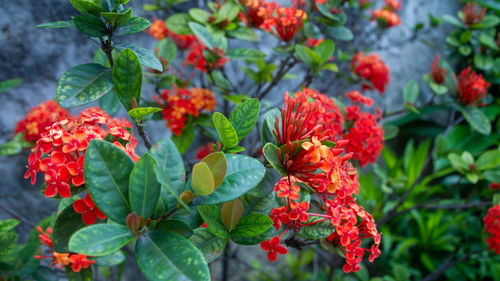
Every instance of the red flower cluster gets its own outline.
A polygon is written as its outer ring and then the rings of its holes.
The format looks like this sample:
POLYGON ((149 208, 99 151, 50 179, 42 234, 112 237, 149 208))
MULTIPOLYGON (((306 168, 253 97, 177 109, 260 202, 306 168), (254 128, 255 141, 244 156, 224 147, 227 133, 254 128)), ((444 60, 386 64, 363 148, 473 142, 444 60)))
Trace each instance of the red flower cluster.
POLYGON ((472 3, 471 2, 467 2, 462 11, 463 15, 463 20, 466 25, 470 26, 476 24, 481 23, 484 16, 487 10, 485 6, 478 11, 477 3, 476 2, 472 3))
POLYGON ((140 158, 135 154, 134 148, 137 141, 130 133, 132 126, 128 121, 124 120, 112 119, 103 111, 98 108, 87 108, 85 111, 81 112, 79 117, 74 119, 65 119, 54 123, 46 129, 37 142, 28 159, 28 169, 24 178, 31 178, 31 183, 35 185, 36 179, 36 174, 40 172, 44 173, 44 178, 46 185, 44 196, 51 197, 58 195, 67 199, 71 194, 71 187, 78 187, 84 185, 83 167, 85 151, 91 139, 104 139, 108 134, 114 137, 114 144, 124 150, 136 161, 140 158), (125 147, 117 141, 120 139, 123 141, 128 142, 125 147), (102 125, 108 123, 107 130, 103 129, 102 125))
POLYGON ((385 4, 383 8, 371 12, 371 19, 377 21, 378 25, 382 28, 388 28, 402 24, 399 16, 394 12, 401 9, 401 2, 397 0, 384 0, 385 4))
POLYGON ((183 35, 174 33, 169 30, 166 26, 164 21, 162 20, 153 19, 153 22, 150 27, 149 30, 150 35, 155 38, 159 41, 166 38, 171 38, 179 49, 184 50, 190 47, 195 41, 195 35, 183 35))
POLYGON ((308 38, 306 44, 307 46, 313 48, 311 47, 315 47, 322 43, 325 39, 323 38, 320 39, 308 38))
POLYGON ((443 84, 446 80, 447 69, 440 67, 439 63, 439 59, 440 59, 439 55, 435 55, 437 56, 433 59, 431 66, 431 69, 430 76, 435 83, 438 84, 443 84))
POLYGON ((389 69, 384 62, 377 54, 364 55, 364 52, 359 52, 352 58, 351 65, 353 72, 364 80, 362 86, 363 90, 375 88, 381 95, 385 92, 386 86, 388 85, 390 78, 390 73, 389 69))
POLYGON ((495 205, 489 209, 487 215, 484 217, 483 222, 485 226, 485 233, 490 235, 486 240, 489 245, 489 249, 499 255, 500 255, 500 205, 495 205))
POLYGON ((322 115, 322 102, 318 100, 310 100, 306 94, 297 93, 295 98, 285 94, 285 104, 280 116, 276 116, 275 127, 273 132, 282 148, 276 151, 278 158, 287 174, 274 186, 278 197, 283 199, 283 206, 272 210, 270 217, 276 230, 280 230, 284 224, 286 228, 279 237, 274 237, 261 243, 261 248, 268 252, 268 259, 273 262, 279 254, 286 254, 286 250, 279 242, 288 231, 298 232, 300 228, 323 222, 331 223, 332 231, 327 239, 340 249, 346 256, 346 263, 343 268, 345 272, 356 271, 360 269, 360 263, 365 252, 370 252, 370 262, 381 254, 379 248, 381 239, 372 216, 356 203, 354 195, 358 193, 359 185, 356 169, 348 161, 354 154, 343 152, 348 140, 336 140, 336 146, 332 148, 328 146, 326 141, 330 139, 325 125, 336 122, 332 120, 324 120, 316 115, 322 115), (313 189, 322 205, 318 210, 326 210, 326 214, 312 212, 310 204, 306 201, 300 201, 298 194, 303 183, 313 189), (372 238, 374 243, 370 249, 361 247, 361 240, 372 238))
POLYGON ((273 2, 266 4, 265 9, 266 13, 265 20, 260 27, 264 29, 285 42, 291 41, 298 32, 299 32, 303 25, 303 21, 307 19, 307 15, 304 10, 298 9, 294 6, 290 7, 282 7, 281 4, 277 5, 273 2))
POLYGON ((61 108, 57 102, 50 100, 48 100, 30 109, 30 111, 26 114, 25 118, 20 121, 16 124, 15 130, 15 134, 22 133, 24 132, 24 140, 35 143, 41 136, 47 126, 49 126, 55 122, 68 118, 71 118, 71 116, 65 109, 61 108))
POLYGON ((184 65, 193 65, 195 69, 205 72, 208 70, 212 70, 223 67, 229 59, 225 57, 225 51, 216 47, 212 50, 208 49, 205 45, 198 40, 196 42, 192 44, 190 49, 186 56, 186 60, 184 65))
POLYGON ((455 80, 455 86, 460 100, 463 104, 468 105, 475 105, 479 103, 483 99, 486 97, 490 84, 484 80, 481 74, 478 74, 471 70, 471 66, 462 71, 458 77, 458 84, 455 80))
POLYGON ((100 219, 105 219, 106 215, 101 212, 95 205, 92 199, 91 198, 89 193, 87 193, 84 198, 85 199, 80 199, 76 200, 73 204, 74 211, 82 215, 82 220, 86 225, 90 225, 95 223, 98 217, 100 219))
POLYGON ((197 151, 195 157, 196 160, 201 160, 209 154, 213 152, 214 152, 213 147, 214 143, 208 143, 208 144, 201 146, 197 151))
POLYGON ((180 135, 186 124, 189 118, 198 116, 202 110, 213 111, 216 105, 216 101, 213 93, 209 90, 201 88, 194 88, 188 89, 184 88, 175 87, 173 89, 164 90, 159 97, 154 97, 155 101, 163 108, 163 116, 167 123, 167 127, 176 135, 180 135))
POLYGON ((247 16, 242 19, 247 22, 247 25, 259 28, 264 22, 266 18, 267 13, 266 11, 266 7, 268 3, 263 0, 240 0, 240 2, 246 9, 246 15, 247 16))
POLYGON ((71 266, 71 270, 75 272, 80 272, 81 269, 85 269, 89 267, 96 261, 92 260, 88 260, 87 256, 82 254, 74 253, 58 253, 53 250, 53 242, 51 237, 52 233, 52 228, 48 227, 45 232, 41 227, 37 226, 37 230, 40 232, 39 237, 41 244, 45 245, 50 248, 51 255, 47 256, 36 255, 35 257, 36 259, 47 258, 51 258, 51 267, 56 266, 62 268, 67 266, 71 266))

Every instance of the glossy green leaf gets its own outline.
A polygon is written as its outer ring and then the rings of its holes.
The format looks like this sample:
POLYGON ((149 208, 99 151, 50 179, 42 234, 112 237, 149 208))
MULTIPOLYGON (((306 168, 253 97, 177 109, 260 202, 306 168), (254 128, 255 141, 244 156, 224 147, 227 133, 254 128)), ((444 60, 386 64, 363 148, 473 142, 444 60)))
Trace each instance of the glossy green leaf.
POLYGON ((194 34, 205 46, 211 50, 213 50, 215 46, 216 47, 223 48, 223 46, 219 46, 219 42, 217 40, 214 36, 207 28, 200 24, 195 22, 189 22, 188 24, 191 30, 194 34))
POLYGON ((261 126, 261 133, 260 131, 261 139, 261 145, 264 146, 267 142, 272 143, 276 145, 278 143, 275 136, 274 137, 273 131, 275 128, 274 123, 275 125, 275 120, 276 116, 282 116, 279 114, 281 114, 280 110, 276 108, 273 108, 264 115, 261 126))
POLYGON ((128 112, 131 118, 136 119, 142 119, 149 115, 157 112, 162 111, 162 109, 157 107, 139 107, 141 108, 137 108, 129 110, 129 112, 128 112))
POLYGON ((118 250, 108 255, 100 257, 94 258, 95 262, 96 265, 101 266, 108 266, 106 267, 114 266, 118 265, 122 263, 126 260, 126 256, 122 250, 118 250))
POLYGON ((487 55, 484 55, 478 54, 474 56, 474 63, 475 67, 482 70, 487 71, 491 70, 493 66, 493 59, 491 56, 487 55))
POLYGON ((79 230, 71 236, 68 246, 70 251, 96 257, 108 255, 118 250, 132 241, 135 237, 125 225, 111 224, 96 224, 94 225, 88 226, 79 230))
MULTIPOLYGON (((335 229, 332 225, 330 220, 325 221, 306 226, 300 228, 298 235, 303 238, 308 239, 314 239, 312 240, 320 239, 328 237, 331 233, 335 231, 335 229)), ((308 221, 305 224, 324 219, 325 218, 310 216, 308 221)))
POLYGON ((322 60, 318 54, 309 48, 303 45, 297 45, 295 46, 295 50, 297 57, 307 65, 310 67, 313 67, 321 63, 322 60))
POLYGON ((17 242, 18 237, 17 233, 13 232, 2 232, 4 233, 0 233, 0 258, 10 254, 14 249, 15 246, 17 242))
POLYGON ((99 140, 91 140, 85 153, 84 172, 86 186, 95 204, 100 210, 114 221, 125 225, 125 218, 130 212, 130 206, 128 200, 128 196, 129 176, 134 166, 134 162, 127 153, 111 143, 99 140))
POLYGON ((127 111, 131 109, 131 104, 132 98, 135 98, 136 102, 139 103, 140 99, 142 83, 142 69, 138 58, 134 52, 129 49, 124 49, 117 57, 114 62, 112 75, 113 77, 113 82, 118 98, 127 111))
POLYGON ((266 231, 271 227, 273 223, 271 218, 267 215, 261 214, 251 214, 241 218, 241 219, 231 232, 231 236, 246 237, 250 237, 258 235, 266 231))
POLYGON ((228 239, 226 238, 221 238, 213 234, 206 228, 199 228, 194 230, 194 233, 189 239, 203 254, 207 263, 209 263, 213 261, 222 254, 227 243, 228 239))
POLYGON ((206 11, 198 8, 190 8, 188 12, 192 19, 200 23, 205 24, 207 23, 210 16, 206 11))
POLYGON ((177 34, 184 35, 188 35, 192 34, 192 32, 188 24, 189 23, 191 19, 189 15, 188 14, 180 13, 176 13, 168 18, 165 22, 166 27, 172 32, 177 34))
POLYGON ((253 29, 248 27, 240 26, 233 30, 228 31, 227 34, 237 39, 247 41, 254 42, 259 40, 259 38, 257 34, 253 29))
POLYGON ((481 134, 485 135, 489 135, 491 132, 491 124, 489 120, 484 114, 483 112, 476 107, 470 106, 466 108, 460 108, 460 110, 464 117, 474 130, 475 130, 481 134))
POLYGON ((498 50, 498 47, 496 42, 494 38, 490 36, 485 33, 481 33, 479 37, 479 42, 484 45, 494 50, 498 50))
POLYGON ((98 16, 102 10, 102 9, 95 1, 89 0, 70 0, 71 3, 74 8, 82 14, 88 14, 86 13, 92 14, 98 16))
POLYGON ((131 16, 132 8, 129 8, 119 13, 115 12, 101 12, 102 17, 106 19, 110 23, 114 26, 119 26, 123 25, 127 23, 131 16))
POLYGON ((116 28, 114 32, 112 33, 116 36, 119 36, 138 33, 148 28, 151 24, 148 20, 140 17, 130 17, 127 22, 120 26, 116 28))
POLYGON ((37 25, 37 27, 42 28, 61 28, 72 27, 76 27, 76 26, 73 20, 68 20, 66 21, 59 21, 44 23, 37 25))
POLYGON ((283 176, 285 176, 288 174, 285 169, 279 158, 278 152, 277 151, 278 147, 271 143, 267 143, 263 148, 263 153, 266 159, 271 165, 275 170, 283 176))
POLYGON ((163 71, 163 66, 162 64, 156 56, 150 51, 149 50, 139 46, 133 44, 127 43, 118 43, 120 44, 115 44, 114 46, 117 50, 122 51, 126 49, 129 49, 133 51, 137 56, 141 65, 142 65, 161 72, 163 71))
POLYGON ((226 228, 223 222, 220 209, 215 205, 202 205, 204 206, 199 206, 198 210, 203 220, 207 226, 211 233, 221 238, 225 238, 229 237, 229 233, 226 228))
POLYGON ((80 31, 87 35, 91 37, 102 37, 106 35, 106 25, 102 22, 100 18, 94 15, 90 14, 82 14, 84 15, 77 16, 73 19, 76 26, 80 31))
POLYGON ((64 108, 78 106, 90 103, 110 92, 113 87, 113 82, 112 75, 108 68, 96 63, 92 63, 90 64, 83 64, 71 68, 62 75, 58 83, 56 91, 56 98, 59 104, 64 108))
POLYGON ((33 144, 24 140, 24 133, 17 133, 13 138, 13 139, 7 142, 0 145, 0 156, 7 156, 17 154, 21 152, 25 148, 29 148, 33 146, 33 144))
POLYGON ((231 2, 227 2, 225 3, 224 3, 219 11, 217 21, 216 19, 215 23, 220 23, 224 21, 233 21, 238 15, 240 11, 239 7, 231 2))
POLYGON ((353 40, 353 33, 349 29, 344 26, 341 26, 337 27, 328 27, 326 31, 326 34, 334 38, 335 39, 342 41, 349 41, 353 40))
POLYGON ((122 107, 122 106, 118 97, 114 90, 112 90, 99 99, 99 107, 100 107, 109 114, 112 115, 119 111, 122 107))
POLYGON ((223 181, 227 171, 227 162, 225 156, 222 152, 215 152, 208 155, 201 160, 201 162, 206 163, 208 166, 213 176, 214 182, 214 188, 217 188, 223 181))
POLYGON ((136 212, 140 216, 146 219, 152 217, 156 207, 160 193, 161 187, 156 178, 155 167, 158 163, 154 157, 149 154, 144 154, 137 162, 131 171, 129 185, 129 200, 132 211, 136 212))
POLYGON ((181 154, 187 151, 193 142, 195 133, 194 126, 190 125, 185 127, 181 133, 181 135, 172 135, 172 140, 181 154))
MULTIPOLYGON (((177 48, 173 40, 167 38, 158 42, 155 49, 159 50, 158 51, 157 56, 162 58, 163 59, 168 62, 166 66, 164 67, 168 67, 168 65, 172 63, 176 57, 177 53, 177 48)), ((175 81, 175 76, 172 77, 174 78, 172 82, 175 81)))
POLYGON ((57 217, 54 224, 52 238, 54 251, 61 253, 65 253, 68 252, 68 243, 72 235, 78 230, 86 226, 82 219, 82 215, 75 212, 72 204, 64 209, 57 217))
POLYGON ((178 234, 187 238, 191 237, 193 235, 193 231, 190 226, 181 220, 175 219, 168 219, 163 221, 159 224, 157 226, 158 229, 167 231, 172 232, 178 234))
POLYGON ((200 196, 206 196, 210 194, 214 191, 215 187, 214 178, 212 173, 208 165, 203 162, 199 162, 193 166, 192 176, 192 180, 191 185, 195 195, 200 196))
POLYGON ((416 102, 419 95, 419 88, 418 83, 414 80, 410 80, 406 85, 403 92, 403 98, 405 103, 408 103, 413 104, 416 102))
POLYGON ((201 200, 201 204, 216 204, 233 200, 241 196, 260 183, 264 176, 266 171, 261 162, 248 156, 232 154, 226 154, 227 166, 227 172, 223 182, 213 193, 201 200))
POLYGON ((0 233, 3 232, 7 232, 12 230, 20 223, 19 220, 15 219, 6 219, 0 221, 0 233))
POLYGON ((164 231, 152 231, 145 235, 140 236, 137 243, 135 252, 138 265, 145 276, 150 280, 161 281, 187 280, 194 281, 210 281, 210 273, 206 262, 202 253, 187 239, 179 235, 164 231))
POLYGON ((252 60, 261 59, 266 57, 266 54, 260 51, 255 49, 243 48, 235 48, 237 49, 232 49, 227 52, 226 57, 227 57, 234 60, 252 60))
POLYGON ((166 175, 173 189, 180 193, 184 187, 185 170, 183 161, 181 156, 175 145, 171 139, 166 138, 154 144, 148 153, 150 154, 157 160, 159 169, 166 175))
POLYGON ((238 136, 238 141, 240 141, 249 134, 256 125, 259 118, 260 110, 260 104, 258 99, 248 99, 237 106, 231 114, 229 120, 232 125, 238 136))
POLYGON ((326 63, 331 58, 334 53, 335 49, 335 45, 332 41, 327 39, 322 42, 317 46, 314 48, 314 52, 318 54, 321 60, 321 63, 326 63))
POLYGON ((238 135, 236 131, 229 120, 222 114, 216 111, 213 115, 213 121, 216 129, 218 133, 224 149, 228 149, 233 147, 238 144, 238 135))
POLYGON ((167 192, 170 193, 173 198, 180 204, 186 209, 190 208, 180 199, 180 191, 175 190, 168 176, 168 174, 164 173, 160 167, 161 166, 156 166, 155 169, 156 176, 158 181, 161 185, 161 190, 158 204, 159 206, 164 205, 168 206, 168 197, 167 192))

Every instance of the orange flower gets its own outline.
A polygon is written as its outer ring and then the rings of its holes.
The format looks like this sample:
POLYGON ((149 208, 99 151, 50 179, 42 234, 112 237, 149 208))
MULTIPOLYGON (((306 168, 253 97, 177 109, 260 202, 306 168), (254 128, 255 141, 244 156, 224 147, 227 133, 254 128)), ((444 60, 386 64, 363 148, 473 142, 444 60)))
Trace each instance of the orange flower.
POLYGON ((303 25, 303 21, 307 20, 307 15, 304 10, 298 9, 294 7, 281 7, 281 4, 277 5, 273 2, 266 6, 266 19, 260 27, 271 33, 282 40, 286 42, 291 41, 298 32, 299 32, 303 25))
POLYGON ((381 10, 376 10, 371 12, 371 20, 374 21, 376 20, 380 28, 389 28, 395 26, 402 24, 401 23, 399 16, 391 10, 385 9, 379 9, 381 10))
POLYGON ((397 0, 384 0, 386 10, 387 9, 389 9, 393 11, 400 10, 401 10, 401 2, 397 0))
POLYGON ((320 158, 324 158, 328 157, 329 151, 329 147, 321 143, 316 136, 313 136, 311 142, 307 141, 303 143, 302 144, 302 148, 309 152, 310 157, 311 155, 310 162, 314 163, 318 162, 322 159, 320 158))

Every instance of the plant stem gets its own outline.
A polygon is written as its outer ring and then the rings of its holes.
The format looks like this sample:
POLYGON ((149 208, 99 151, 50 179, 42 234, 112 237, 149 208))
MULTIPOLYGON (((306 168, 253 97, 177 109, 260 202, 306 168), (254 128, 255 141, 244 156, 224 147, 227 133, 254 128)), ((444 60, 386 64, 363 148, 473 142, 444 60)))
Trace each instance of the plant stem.
POLYGON ((230 245, 232 244, 228 243, 223 253, 222 276, 222 281, 227 281, 228 279, 228 274, 230 254, 230 249, 231 251, 230 245))
POLYGON ((467 260, 472 255, 481 251, 476 250, 474 251, 471 251, 467 253, 459 259, 453 261, 453 259, 457 251, 456 249, 445 261, 442 265, 426 277, 420 281, 429 281, 436 280, 450 268, 453 267, 458 264, 467 260))
POLYGON ((9 214, 16 219, 23 223, 32 228, 36 227, 35 226, 34 224, 28 221, 28 220, 12 211, 6 207, 2 204, 0 202, 0 209, 9 214))

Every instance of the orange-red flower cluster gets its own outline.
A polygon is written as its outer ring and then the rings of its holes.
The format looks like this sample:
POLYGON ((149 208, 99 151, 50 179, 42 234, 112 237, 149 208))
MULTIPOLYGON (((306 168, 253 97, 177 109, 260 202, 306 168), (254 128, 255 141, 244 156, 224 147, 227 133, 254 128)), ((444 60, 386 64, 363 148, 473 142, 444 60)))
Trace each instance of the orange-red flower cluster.
POLYGON ((471 70, 471 66, 462 71, 458 77, 458 84, 455 80, 455 86, 460 100, 463 104, 468 105, 477 105, 480 101, 486 97, 490 84, 484 80, 481 74, 478 74, 471 70))
POLYGON ((190 118, 199 116, 200 112, 204 110, 211 111, 215 110, 216 102, 214 95, 210 90, 201 88, 181 88, 176 86, 172 89, 164 90, 159 97, 154 97, 155 101, 163 108, 163 117, 167 122, 167 127, 176 135, 180 135, 189 119, 190 118))
POLYGON ((485 233, 490 236, 485 240, 489 245, 489 249, 499 255, 500 255, 500 205, 495 205, 489 209, 487 215, 484 217, 483 222, 485 226, 485 233))
POLYGON ((272 1, 265 6, 266 15, 263 24, 259 27, 264 29, 285 42, 291 41, 294 37, 301 29, 303 25, 303 21, 307 19, 307 15, 304 10, 298 9, 294 6, 290 7, 282 7, 281 4, 277 4, 272 1))
POLYGON ((373 89, 377 90, 381 94, 383 94, 390 80, 390 71, 384 62, 377 54, 373 54, 365 55, 364 52, 358 52, 352 59, 351 63, 351 67, 354 73, 358 76, 363 79, 362 88, 364 90, 369 89, 373 89))
POLYGON ((484 16, 487 10, 485 6, 478 11, 477 3, 475 1, 474 3, 468 2, 464 7, 462 11, 463 15, 463 20, 466 25, 470 26, 476 24, 481 23, 484 16))
POLYGON ((183 35, 174 33, 169 30, 166 26, 163 20, 154 19, 149 29, 150 35, 155 38, 159 41, 166 38, 171 38, 179 49, 184 50, 190 47, 195 41, 195 35, 183 35))
POLYGON ((201 160, 209 154, 215 151, 213 149, 214 143, 208 143, 208 144, 201 146, 197 151, 195 157, 196 160, 201 160))
POLYGON ((36 142, 44 131, 47 126, 49 126, 55 122, 68 118, 71 118, 71 116, 65 109, 61 108, 57 102, 50 100, 48 100, 30 109, 30 111, 26 114, 25 118, 20 121, 16 124, 15 130, 15 134, 24 133, 24 139, 29 142, 36 142))
POLYGON ((124 150, 137 162, 138 158, 134 151, 137 141, 130 133, 132 126, 127 120, 111 119, 105 112, 98 108, 87 108, 85 111, 81 112, 79 117, 74 119, 65 119, 54 123, 46 129, 37 142, 28 159, 28 169, 24 178, 30 178, 33 185, 36 181, 36 176, 38 172, 43 172, 46 185, 44 194, 48 197, 59 195, 65 199, 71 195, 71 188, 82 186, 84 183, 83 169, 84 157, 88 144, 93 139, 103 139, 109 135, 114 138, 114 144, 124 150), (127 142, 125 148, 119 141, 127 142), (106 130, 101 126, 107 123, 106 130))
POLYGON ((85 269, 91 266, 96 261, 87 259, 89 258, 85 255, 76 253, 58 253, 53 250, 53 242, 51 237, 52 233, 52 228, 48 227, 45 232, 41 227, 37 226, 38 233, 40 231, 39 237, 41 244, 45 245, 50 248, 50 255, 46 256, 36 255, 35 257, 36 259, 47 258, 51 258, 51 267, 56 266, 60 268, 70 266, 71 270, 75 272, 80 272, 81 269, 85 269))
POLYGON ((264 22, 267 14, 266 7, 269 4, 263 0, 240 0, 240 3, 245 7, 246 11, 246 17, 244 17, 244 21, 246 21, 249 26, 255 27, 259 28, 264 22))
POLYGON ((201 43, 198 39, 194 44, 192 44, 190 49, 186 56, 186 59, 184 65, 190 65, 194 66, 194 68, 204 72, 208 70, 212 70, 223 67, 229 59, 225 57, 225 51, 215 46, 213 50, 209 50, 203 43, 201 43))
POLYGON ((440 59, 439 55, 435 55, 437 56, 433 59, 431 66, 430 76, 435 83, 438 84, 443 84, 446 80, 446 78, 447 70, 439 65, 439 59, 440 59))
MULTIPOLYGON (((349 143, 345 140, 330 138, 330 130, 326 125, 337 122, 333 119, 328 120, 317 116, 324 114, 323 101, 310 98, 311 94, 301 92, 292 97, 286 94, 284 107, 281 112, 281 116, 276 116, 274 134, 281 148, 277 148, 276 153, 286 175, 274 186, 278 197, 283 200, 282 207, 272 209, 270 217, 277 232, 285 225, 285 229, 280 236, 274 237, 261 243, 261 248, 268 252, 268 259, 274 262, 279 254, 287 254, 286 248, 280 245, 280 241, 288 231, 298 232, 300 228, 323 222, 329 222, 333 228, 328 240, 346 255, 346 263, 343 268, 344 272, 358 271, 364 254, 368 251, 370 262, 381 254, 379 248, 381 239, 372 216, 356 203, 355 195, 359 190, 359 184, 356 169, 348 161, 354 153, 345 153, 344 147, 349 143), (299 194, 302 185, 306 185, 313 189, 322 205, 317 211, 321 212, 326 209, 326 214, 313 212, 313 207, 306 201, 301 201, 299 194), (363 239, 372 239, 374 244, 368 249, 360 246, 363 239), (335 140, 336 146, 331 146, 327 140, 335 140)), ((315 92, 306 88, 306 92, 315 92)))
POLYGON ((375 21, 376 20, 378 24, 381 28, 388 28, 399 25, 401 24, 401 20, 395 11, 400 10, 401 8, 401 2, 397 0, 384 0, 385 5, 382 9, 371 11, 371 19, 375 21))

